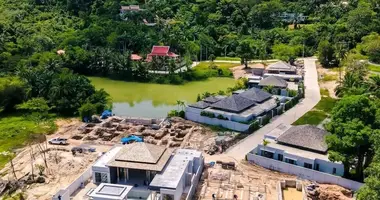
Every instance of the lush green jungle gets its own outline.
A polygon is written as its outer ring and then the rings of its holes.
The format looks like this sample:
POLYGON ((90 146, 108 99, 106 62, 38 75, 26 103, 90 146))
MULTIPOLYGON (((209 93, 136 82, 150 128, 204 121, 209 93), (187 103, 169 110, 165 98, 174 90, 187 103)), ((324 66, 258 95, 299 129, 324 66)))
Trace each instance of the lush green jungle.
MULTIPOLYGON (((217 57, 227 57, 231 60, 239 60, 247 66, 250 60, 275 58, 292 62, 296 58, 316 55, 323 67, 342 67, 345 73, 336 90, 337 95, 340 99, 331 112, 331 121, 326 127, 332 134, 326 139, 330 149, 330 159, 342 162, 345 166, 346 172, 345 177, 365 182, 358 195, 358 200, 371 200, 380 199, 380 77, 368 74, 369 69, 374 72, 378 69, 376 65, 368 66, 365 61, 380 63, 380 3, 376 0, 175 0, 121 1, 117 0, 0 0, 0 131, 0 151, 9 151, 19 146, 33 134, 53 132, 55 126, 51 123, 54 118, 64 116, 87 116, 93 113, 98 113, 108 107, 110 101, 109 96, 104 90, 97 90, 86 76, 105 77, 118 80, 172 84, 183 84, 187 82, 206 79, 212 76, 223 76, 223 73, 210 73, 206 70, 187 69, 175 74, 177 67, 190 66, 193 61, 213 60, 217 57), (171 51, 181 56, 179 60, 163 59, 154 59, 150 62, 134 61, 130 59, 130 54, 140 54, 144 59, 151 50, 153 45, 162 45, 171 46, 171 51), (121 13, 120 8, 128 5, 139 5, 141 10, 121 13), (166 75, 151 73, 148 70, 162 70, 169 71, 166 75)), ((8 156, 0 161, 0 165, 6 163, 8 156)))

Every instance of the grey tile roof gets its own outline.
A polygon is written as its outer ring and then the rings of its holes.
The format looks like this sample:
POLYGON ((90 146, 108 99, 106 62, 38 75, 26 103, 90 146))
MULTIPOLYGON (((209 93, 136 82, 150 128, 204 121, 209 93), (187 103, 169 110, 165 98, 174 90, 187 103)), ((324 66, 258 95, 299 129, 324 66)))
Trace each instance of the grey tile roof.
POLYGON ((194 104, 189 105, 189 107, 197 108, 202 109, 204 109, 210 106, 212 104, 208 103, 207 103, 203 101, 200 101, 194 104))
POLYGON ((226 98, 226 96, 218 95, 214 96, 211 96, 204 99, 203 100, 204 102, 212 104, 213 103, 215 103, 225 98, 226 98))
POLYGON ((285 71, 289 71, 293 72, 296 71, 296 67, 289 64, 283 61, 279 61, 279 62, 274 63, 270 65, 265 69, 268 70, 272 70, 285 71))
POLYGON ((165 148, 166 147, 140 142, 142 143, 134 143, 126 145, 118 152, 112 160, 107 163, 107 166, 120 167, 126 168, 148 170, 157 171, 161 171, 167 162, 171 155, 172 150, 165 148))
POLYGON ((272 95, 269 93, 257 88, 252 88, 248 90, 235 96, 238 96, 246 98, 253 101, 261 103, 262 102, 270 98, 272 95))
POLYGON ((268 77, 263 79, 259 82, 259 86, 272 86, 282 88, 286 88, 288 85, 287 81, 280 77, 274 76, 270 76, 268 77))
POLYGON ((255 105, 255 101, 252 100, 244 97, 240 96, 241 94, 237 95, 233 95, 229 97, 225 98, 218 102, 211 105, 212 108, 220 109, 223 110, 237 113, 242 111, 247 108, 252 106, 255 105))
POLYGON ((325 136, 329 134, 328 132, 324 130, 312 125, 301 125, 299 126, 294 126, 289 129, 282 134, 282 135, 278 137, 277 141, 278 143, 296 147, 313 151, 321 153, 326 153, 328 147, 325 141, 325 136))

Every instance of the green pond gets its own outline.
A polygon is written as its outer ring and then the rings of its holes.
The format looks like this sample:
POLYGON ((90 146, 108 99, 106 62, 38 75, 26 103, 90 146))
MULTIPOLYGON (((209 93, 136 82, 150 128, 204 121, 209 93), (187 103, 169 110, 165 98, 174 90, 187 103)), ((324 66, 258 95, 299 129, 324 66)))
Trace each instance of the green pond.
POLYGON ((148 117, 151 118, 160 118, 165 117, 170 110, 177 108, 176 101, 179 100, 184 101, 188 104, 196 102, 197 95, 206 92, 217 92, 220 90, 226 91, 227 88, 233 86, 235 82, 233 78, 209 78, 209 80, 192 82, 182 85, 171 85, 148 83, 128 82, 112 80, 111 79, 96 77, 88 77, 97 89, 101 89, 102 88, 110 94, 113 102, 113 113, 119 116, 148 117))

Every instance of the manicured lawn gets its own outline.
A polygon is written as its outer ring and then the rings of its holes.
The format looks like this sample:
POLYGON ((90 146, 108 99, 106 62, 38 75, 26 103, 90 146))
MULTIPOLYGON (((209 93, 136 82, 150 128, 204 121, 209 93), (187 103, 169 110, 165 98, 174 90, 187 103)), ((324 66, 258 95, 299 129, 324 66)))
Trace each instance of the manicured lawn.
MULTIPOLYGON (((317 125, 321 123, 324 119, 328 117, 337 101, 338 100, 330 97, 322 97, 322 98, 319 102, 312 110, 308 112, 300 118, 295 122, 294 121, 293 125, 301 125, 306 124, 317 125)), ((322 92, 321 93, 323 96, 322 92)))
POLYGON ((215 61, 216 60, 231 61, 241 61, 241 59, 237 57, 216 57, 215 61))
POLYGON ((376 72, 380 72, 380 66, 370 65, 368 67, 370 71, 376 72))
POLYGON ((132 104, 143 101, 151 100, 155 104, 162 104, 175 105, 177 100, 182 100, 191 103, 195 102, 197 95, 206 92, 217 92, 220 90, 226 91, 227 88, 234 86, 235 80, 231 78, 212 78, 202 81, 191 82, 181 85, 170 85, 150 83, 126 82, 97 77, 88 77, 97 89, 103 88, 111 95, 113 102, 126 102, 132 104))
POLYGON ((322 98, 318 103, 313 109, 319 110, 329 114, 332 110, 337 101, 338 100, 330 97, 322 97, 322 98))
MULTIPOLYGON (((23 146, 28 139, 29 139, 31 134, 44 134, 51 133, 55 130, 56 126, 39 125, 35 124, 32 120, 28 119, 23 116, 0 116, 0 152, 7 151, 18 148, 23 146)), ((0 156, 0 170, 8 161, 2 156, 0 156)))
POLYGON ((324 113, 326 112, 321 111, 313 110, 308 112, 300 118, 295 122, 294 121, 293 125, 302 125, 306 124, 317 125, 321 123, 327 116, 328 115, 324 113))
POLYGON ((212 62, 201 62, 196 66, 192 69, 198 74, 201 75, 205 75, 208 77, 232 77, 233 74, 232 73, 230 69, 231 68, 237 66, 241 65, 240 64, 232 63, 222 63, 214 62, 215 67, 212 67, 212 62))

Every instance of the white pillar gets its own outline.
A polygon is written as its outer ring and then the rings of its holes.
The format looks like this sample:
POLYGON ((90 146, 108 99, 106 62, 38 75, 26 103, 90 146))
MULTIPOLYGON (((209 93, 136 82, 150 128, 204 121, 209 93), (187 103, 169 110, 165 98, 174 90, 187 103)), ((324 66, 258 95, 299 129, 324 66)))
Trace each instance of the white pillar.
POLYGON ((125 182, 127 182, 128 178, 127 177, 127 169, 125 168, 123 169, 124 173, 125 182))
POLYGON ((120 181, 119 172, 119 168, 118 167, 116 168, 117 172, 117 181, 119 182, 120 181))

